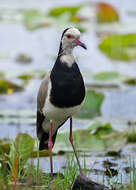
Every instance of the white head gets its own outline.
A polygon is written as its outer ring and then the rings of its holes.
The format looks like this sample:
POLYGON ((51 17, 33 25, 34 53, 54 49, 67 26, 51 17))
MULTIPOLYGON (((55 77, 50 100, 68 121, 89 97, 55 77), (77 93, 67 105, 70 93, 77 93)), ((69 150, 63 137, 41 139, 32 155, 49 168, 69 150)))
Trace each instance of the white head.
POLYGON ((79 30, 76 28, 67 28, 69 29, 65 29, 62 35, 61 42, 60 50, 59 52, 63 54, 71 54, 74 47, 79 46, 84 47, 82 48, 87 49, 85 45, 85 44, 80 41, 80 35, 81 35, 79 30))

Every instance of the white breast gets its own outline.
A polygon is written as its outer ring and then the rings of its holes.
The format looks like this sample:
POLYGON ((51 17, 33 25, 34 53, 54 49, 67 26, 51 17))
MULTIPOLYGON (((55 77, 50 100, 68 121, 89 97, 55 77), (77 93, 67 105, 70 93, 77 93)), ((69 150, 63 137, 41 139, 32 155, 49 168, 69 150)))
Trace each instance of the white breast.
POLYGON ((67 118, 72 116, 77 113, 80 109, 82 105, 74 106, 76 107, 64 108, 60 108, 56 107, 53 105, 51 103, 48 98, 47 100, 44 107, 43 108, 43 114, 45 115, 46 119, 44 123, 43 122, 43 127, 46 132, 50 131, 49 130, 49 121, 52 120, 53 122, 53 127, 54 125, 53 129, 54 133, 58 127, 66 120, 67 120, 67 118), (47 127, 47 123, 48 121, 48 125, 47 127))
MULTIPOLYGON (((53 122, 53 134, 59 126, 66 120, 67 120, 67 118, 72 116, 78 112, 80 110, 83 103, 80 105, 68 108, 59 108, 55 106, 50 102, 49 93, 48 93, 45 103, 44 107, 43 107, 42 111, 45 116, 45 121, 43 123, 43 128, 45 132, 48 132, 49 130, 49 123, 51 119, 53 122)), ((50 92, 51 86, 51 82, 49 85, 48 92, 50 92)))

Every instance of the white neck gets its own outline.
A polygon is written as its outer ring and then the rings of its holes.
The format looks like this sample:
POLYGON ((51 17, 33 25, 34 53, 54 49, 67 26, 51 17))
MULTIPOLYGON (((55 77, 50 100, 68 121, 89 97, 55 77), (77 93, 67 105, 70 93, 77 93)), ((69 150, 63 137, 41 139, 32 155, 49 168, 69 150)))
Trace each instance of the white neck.
POLYGON ((62 50, 62 54, 60 58, 60 59, 62 62, 63 63, 67 64, 68 67, 71 67, 72 66, 74 62, 73 49, 74 48, 69 47, 71 48, 66 48, 62 50))
POLYGON ((65 55, 69 55, 73 54, 73 48, 69 47, 70 48, 65 48, 62 50, 62 54, 65 55))

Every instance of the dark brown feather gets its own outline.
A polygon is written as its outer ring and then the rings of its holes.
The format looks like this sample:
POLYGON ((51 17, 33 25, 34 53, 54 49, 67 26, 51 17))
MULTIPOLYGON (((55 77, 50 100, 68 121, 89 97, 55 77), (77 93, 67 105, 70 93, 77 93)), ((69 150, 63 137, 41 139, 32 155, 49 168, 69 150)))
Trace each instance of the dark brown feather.
MULTIPOLYGON (((42 110, 44 106, 48 92, 48 86, 50 79, 50 73, 49 73, 42 82, 39 89, 37 99, 37 118, 36 122, 37 128, 37 136, 40 141, 40 145, 43 145, 44 141, 48 140, 49 136, 49 134, 44 132, 43 128, 42 127, 43 121, 44 123, 45 118, 44 113, 43 115, 42 110)), ((47 148, 45 144, 44 146, 44 149, 48 148, 48 146, 47 148)), ((43 150, 43 146, 41 146, 39 146, 39 149, 41 149, 41 147, 42 147, 43 150)))

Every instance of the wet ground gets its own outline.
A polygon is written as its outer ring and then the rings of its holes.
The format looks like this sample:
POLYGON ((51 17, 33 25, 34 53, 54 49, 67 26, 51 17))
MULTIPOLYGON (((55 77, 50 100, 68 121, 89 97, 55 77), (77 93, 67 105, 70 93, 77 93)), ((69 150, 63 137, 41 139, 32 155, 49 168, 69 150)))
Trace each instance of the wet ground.
MULTIPOLYGON (((0 23, 0 71, 4 72, 8 79, 19 84, 23 82, 16 78, 19 75, 25 73, 31 73, 38 70, 45 71, 45 73, 52 68, 58 49, 62 30, 68 25, 66 24, 59 24, 54 26, 42 28, 34 31, 28 30, 21 21, 21 17, 19 14, 15 15, 15 21, 9 19, 10 16, 19 9, 38 9, 43 11, 55 6, 65 4, 61 1, 42 1, 38 2, 33 0, 29 1, 23 0, 21 4, 17 1, 9 1, 7 0, 0 4, 0 10, 6 9, 8 16, 3 19, 0 23), (32 58, 32 62, 29 64, 20 64, 16 62, 16 56, 22 53, 28 54, 32 58)), ((134 26, 135 16, 129 16, 127 11, 134 10, 135 1, 134 2, 122 1, 117 2, 111 1, 120 13, 121 15, 121 23, 109 25, 99 25, 94 22, 88 26, 88 31, 83 34, 82 38, 88 48, 86 52, 79 48, 74 51, 74 53, 78 60, 80 68, 85 78, 86 84, 93 84, 94 82, 90 76, 103 71, 114 71, 132 77, 136 77, 136 65, 134 61, 130 63, 110 60, 98 50, 98 44, 100 39, 97 35, 98 32, 109 31, 113 30, 119 33, 136 32, 136 27, 134 26)), ((32 137, 36 137, 35 121, 36 107, 36 96, 41 80, 39 77, 31 79, 22 92, 18 92, 8 95, 0 95, 0 138, 8 137, 10 138, 14 138, 18 132, 28 132, 32 137)), ((104 93, 105 97, 101 107, 101 116, 93 119, 93 120, 86 119, 82 120, 78 119, 74 119, 73 125, 75 129, 86 129, 92 122, 99 121, 105 123, 110 122, 113 128, 119 131, 123 131, 129 128, 128 121, 132 121, 135 122, 136 108, 136 86, 132 87, 120 84, 120 81, 116 81, 120 88, 108 88, 100 89, 96 88, 96 91, 101 91, 104 93)), ((111 179, 116 181, 116 176, 120 182, 129 183, 130 164, 136 156, 136 144, 131 145, 127 145, 123 148, 119 157, 107 156, 103 153, 87 152, 85 158, 89 177, 97 181, 106 181, 109 174, 106 164, 109 164, 111 169, 115 170, 111 179)), ((63 171, 65 164, 66 156, 54 156, 54 169, 56 173, 59 170, 63 171)), ((47 171, 49 170, 49 158, 40 158, 40 167, 47 171)), ((69 123, 67 122, 59 132, 67 131, 69 123)), ((79 3, 79 1, 69 1, 67 4, 73 5, 79 3)), ((83 165, 84 160, 84 156, 79 156, 83 165)), ((110 81, 110 85, 115 82, 110 81)), ((3 10, 3 14, 7 14, 3 10)), ((36 165, 36 158, 34 162, 36 165)), ((86 1, 80 1, 82 3, 86 1)))

